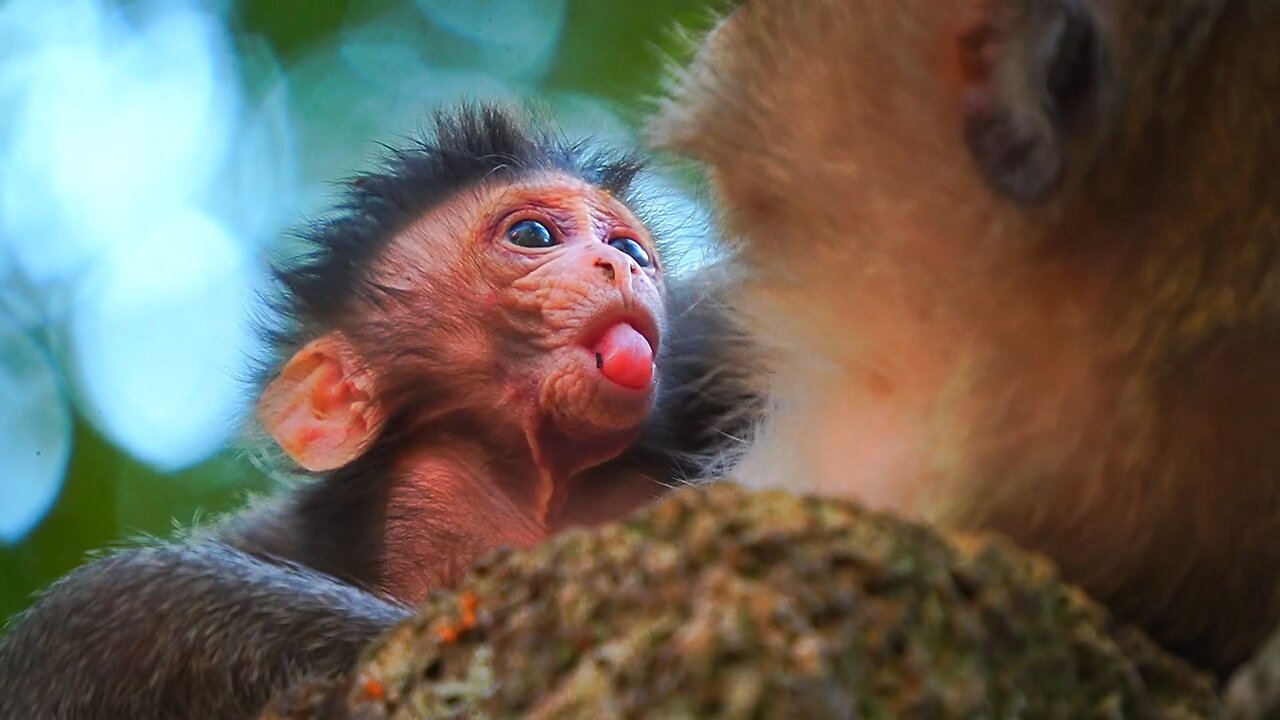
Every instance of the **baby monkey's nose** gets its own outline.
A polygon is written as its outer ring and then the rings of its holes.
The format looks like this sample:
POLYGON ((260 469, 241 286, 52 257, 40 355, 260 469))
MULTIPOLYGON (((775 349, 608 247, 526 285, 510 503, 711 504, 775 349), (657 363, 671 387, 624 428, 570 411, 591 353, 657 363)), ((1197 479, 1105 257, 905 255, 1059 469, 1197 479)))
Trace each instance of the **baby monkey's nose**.
POLYGON ((595 266, 601 270, 607 280, 615 285, 620 290, 631 291, 631 275, 638 273, 639 269, 631 260, 621 253, 610 253, 610 255, 618 255, 618 257, 606 256, 598 257, 595 261, 595 266))

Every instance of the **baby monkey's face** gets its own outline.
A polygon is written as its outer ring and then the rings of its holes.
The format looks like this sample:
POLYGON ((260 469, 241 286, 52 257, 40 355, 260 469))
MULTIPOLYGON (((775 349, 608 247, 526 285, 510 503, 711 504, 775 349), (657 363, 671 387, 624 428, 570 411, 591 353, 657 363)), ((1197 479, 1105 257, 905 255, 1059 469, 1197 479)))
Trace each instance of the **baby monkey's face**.
POLYGON ((487 314, 507 323, 497 348, 504 373, 537 397, 538 410, 564 434, 582 439, 637 430, 650 411, 659 377, 655 363, 663 323, 662 279, 657 248, 645 228, 626 207, 602 190, 576 180, 550 176, 506 187, 492 199, 491 211, 484 213, 476 251, 489 265, 493 286, 486 295, 496 307, 487 314))

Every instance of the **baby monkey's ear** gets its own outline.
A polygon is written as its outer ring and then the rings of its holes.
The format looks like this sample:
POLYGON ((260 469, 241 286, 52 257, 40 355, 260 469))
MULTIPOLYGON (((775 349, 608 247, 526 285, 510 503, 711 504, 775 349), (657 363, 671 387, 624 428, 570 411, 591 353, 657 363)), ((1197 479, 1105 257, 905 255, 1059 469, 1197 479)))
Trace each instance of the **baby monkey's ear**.
POLYGON ((372 378, 357 360, 357 355, 346 339, 339 333, 331 333, 309 343, 290 358, 277 377, 266 387, 258 406, 259 418, 267 430, 286 453, 303 468, 316 473, 341 467, 362 455, 378 435, 385 417, 372 392, 372 378))

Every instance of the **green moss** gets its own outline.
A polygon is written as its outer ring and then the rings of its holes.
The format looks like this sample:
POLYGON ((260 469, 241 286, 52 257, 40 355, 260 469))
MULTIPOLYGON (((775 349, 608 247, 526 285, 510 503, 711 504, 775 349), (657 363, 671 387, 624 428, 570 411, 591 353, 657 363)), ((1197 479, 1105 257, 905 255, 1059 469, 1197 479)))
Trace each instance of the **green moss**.
POLYGON ((995 539, 945 539, 923 528, 844 503, 773 492, 755 494, 727 485, 680 491, 622 524, 566 533, 529 552, 502 552, 481 563, 459 591, 432 595, 420 616, 394 629, 371 649, 352 679, 323 692, 292 693, 268 717, 318 717, 314 710, 326 701, 339 718, 479 717, 832 718, 1190 718, 1215 716, 1218 701, 1207 679, 1165 655, 1134 631, 1116 626, 1104 610, 1058 579, 1049 564, 995 539), (476 601, 476 623, 465 628, 467 594, 476 601), (369 694, 369 680, 386 692, 369 694), (461 629, 454 639, 444 629, 461 629))

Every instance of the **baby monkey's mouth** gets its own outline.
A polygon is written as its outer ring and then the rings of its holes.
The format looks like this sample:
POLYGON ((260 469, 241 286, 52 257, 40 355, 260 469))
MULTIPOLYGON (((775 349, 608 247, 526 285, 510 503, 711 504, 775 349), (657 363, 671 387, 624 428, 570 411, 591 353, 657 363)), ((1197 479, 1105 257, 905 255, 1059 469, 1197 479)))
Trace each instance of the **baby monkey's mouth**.
POLYGON ((605 377, 617 384, 630 389, 640 390, 649 387, 654 374, 654 352, 652 346, 639 330, 626 321, 613 325, 593 347, 597 367, 605 377))
POLYGON ((594 356, 596 367, 604 377, 619 386, 633 390, 645 390, 653 383, 658 333, 656 322, 650 317, 628 313, 604 313, 585 336, 585 345, 594 356))

